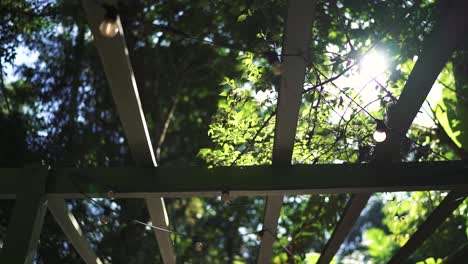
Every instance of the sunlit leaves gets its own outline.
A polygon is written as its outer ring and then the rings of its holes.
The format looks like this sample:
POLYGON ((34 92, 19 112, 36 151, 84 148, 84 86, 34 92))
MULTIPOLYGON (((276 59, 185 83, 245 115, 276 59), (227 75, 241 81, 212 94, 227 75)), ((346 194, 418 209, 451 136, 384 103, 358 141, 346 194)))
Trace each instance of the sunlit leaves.
POLYGON ((420 261, 415 264, 439 264, 443 263, 443 260, 440 258, 434 259, 436 258, 430 257, 432 258, 425 259, 424 261, 420 261))
MULTIPOLYGON (((368 248, 369 255, 375 259, 377 263, 386 263, 393 254, 394 251, 405 244, 411 236, 429 216, 447 194, 434 191, 426 192, 398 193, 390 194, 384 194, 382 199, 387 200, 382 211, 386 217, 382 220, 385 225, 385 229, 375 228, 366 230, 364 243, 368 248)), ((448 243, 454 243, 454 241, 467 241, 467 236, 462 231, 466 226, 464 214, 466 206, 462 205, 457 211, 438 228, 434 232, 431 236, 412 256, 411 260, 416 261, 423 260, 428 257, 445 257, 454 249, 444 246, 448 243)))
POLYGON ((246 14, 243 14, 239 15, 239 16, 237 20, 239 22, 241 22, 247 19, 248 15, 246 14))
MULTIPOLYGON (((444 87, 441 101, 440 101, 435 110, 437 119, 439 120, 440 124, 450 138, 458 147, 468 151, 468 134, 466 133, 468 126, 468 108, 467 99, 468 91, 466 81, 467 80, 465 74, 461 72, 464 66, 460 66, 459 63, 449 63, 443 70, 438 79, 437 82, 444 87), (458 77, 458 81, 456 82, 454 77, 458 77), (455 68, 457 66, 462 69, 455 68)), ((460 52, 459 56, 467 56, 460 52)))
POLYGON ((237 83, 231 79, 227 79, 222 83, 226 86, 226 90, 221 94, 222 97, 218 106, 218 111, 214 117, 209 129, 208 134, 217 147, 213 149, 201 149, 199 155, 211 164, 218 165, 230 165, 239 156, 238 165, 251 165, 268 163, 270 158, 270 154, 264 151, 272 148, 272 132, 274 123, 271 116, 273 115, 271 109, 264 110, 260 104, 252 98, 252 91, 238 87, 237 83), (240 157, 242 151, 246 152, 240 157), (270 120, 267 125, 266 120, 270 120))
POLYGON ((388 262, 393 255, 396 248, 398 244, 393 240, 391 236, 387 236, 383 230, 375 228, 373 228, 366 231, 364 236, 365 241, 369 241, 367 246, 369 255, 371 256, 376 263, 383 263, 388 262))

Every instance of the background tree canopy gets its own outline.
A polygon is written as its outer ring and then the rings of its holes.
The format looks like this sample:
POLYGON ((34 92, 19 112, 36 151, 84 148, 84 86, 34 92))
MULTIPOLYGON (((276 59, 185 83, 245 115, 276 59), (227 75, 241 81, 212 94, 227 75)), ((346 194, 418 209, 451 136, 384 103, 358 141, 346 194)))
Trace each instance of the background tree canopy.
MULTIPOLYGON (((157 160, 164 166, 192 165, 225 166, 271 164, 277 95, 281 67, 274 62, 281 52, 287 5, 287 1, 203 0, 122 1, 117 4, 157 160)), ((41 0, 2 0, 0 4, 0 162, 4 167, 17 166, 42 160, 53 166, 76 166, 83 167, 128 165, 132 162, 126 141, 92 36, 79 1, 41 0)), ((375 129, 374 117, 385 118, 387 110, 396 102, 420 51, 438 16, 443 15, 445 1, 422 0, 356 1, 331 0, 317 2, 307 73, 292 162, 301 164, 369 162, 375 145, 372 135, 375 129)), ((251 263, 255 261, 259 244, 256 232, 262 228, 265 197, 238 198, 226 206, 220 199, 193 198, 166 199, 173 239, 180 263, 251 263), (195 239, 204 242, 205 248, 200 254, 192 247, 195 239)), ((402 161, 427 161, 466 158, 468 149, 468 103, 468 54, 466 45, 460 45, 442 72, 408 134, 417 144, 405 144, 402 161)), ((359 262, 386 263, 445 196, 446 192, 375 193, 334 261, 338 263, 355 263, 359 262)), ((67 201, 99 257, 110 263, 161 263, 158 246, 151 229, 122 219, 136 219, 148 223, 149 217, 143 201, 137 199, 99 200, 118 211, 107 225, 101 220, 103 210, 85 198, 67 201)), ((314 263, 333 230, 348 199, 348 195, 285 196, 274 253, 274 263, 314 263)), ((468 242, 468 202, 465 201, 407 262, 414 263, 433 258, 434 263, 444 258, 455 248, 468 242)), ((82 263, 79 257, 51 216, 47 214, 38 250, 37 263, 82 263)), ((0 200, 0 243, 4 238, 13 202, 0 200)))

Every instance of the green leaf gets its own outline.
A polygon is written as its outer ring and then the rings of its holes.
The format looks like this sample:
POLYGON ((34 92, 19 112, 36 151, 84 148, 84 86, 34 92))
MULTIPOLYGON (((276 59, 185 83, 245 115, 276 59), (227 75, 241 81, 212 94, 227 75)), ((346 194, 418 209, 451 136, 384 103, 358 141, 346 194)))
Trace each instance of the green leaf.
POLYGON ((415 264, 437 264, 442 263, 442 259, 438 258, 440 259, 437 259, 437 260, 432 257, 430 258, 428 258, 423 261, 418 262, 415 264))
POLYGON ((448 63, 437 80, 452 89, 443 88, 442 99, 437 106, 435 115, 440 124, 450 138, 458 147, 468 151, 468 109, 465 102, 462 97, 467 94, 466 90, 461 87, 456 87, 453 71, 453 67, 452 63, 448 63))
POLYGON ((241 22, 247 19, 248 16, 246 14, 242 14, 238 17, 237 22, 241 22))

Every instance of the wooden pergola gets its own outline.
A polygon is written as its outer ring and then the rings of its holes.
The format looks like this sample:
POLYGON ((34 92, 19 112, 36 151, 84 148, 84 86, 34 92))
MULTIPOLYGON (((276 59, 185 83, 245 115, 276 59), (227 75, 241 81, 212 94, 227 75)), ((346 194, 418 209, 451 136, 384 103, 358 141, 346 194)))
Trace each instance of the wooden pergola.
MULTIPOLYGON (((102 263, 84 236, 74 216, 68 209, 64 199, 83 198, 83 193, 96 197, 106 197, 109 190, 114 190, 116 198, 145 198, 153 226, 168 228, 168 220, 163 197, 218 196, 224 191, 229 191, 231 196, 267 196, 263 228, 270 231, 262 234, 257 263, 271 263, 272 251, 284 195, 328 193, 350 193, 351 197, 331 237, 322 252, 318 263, 330 263, 374 192, 445 190, 451 191, 389 263, 400 263, 409 257, 458 206, 468 194, 468 161, 401 163, 399 157, 402 135, 406 134, 440 72, 452 54, 465 31, 467 21, 464 16, 468 11, 462 1, 454 1, 446 15, 438 21, 430 38, 424 40, 424 47, 396 105, 392 110, 387 126, 391 128, 387 141, 378 144, 373 158, 374 162, 366 164, 291 165, 294 142, 306 71, 314 14, 315 0, 289 0, 284 37, 283 53, 298 55, 284 57, 282 65, 284 69, 279 92, 272 164, 267 166, 200 168, 161 168, 157 166, 119 18, 119 35, 113 38, 105 38, 100 35, 98 27, 104 16, 105 10, 93 0, 82 0, 83 5, 112 93, 136 167, 114 168, 57 168, 52 170, 40 165, 21 168, 0 168, 0 199, 16 199, 0 261, 0 263, 33 263, 35 252, 45 213, 48 208, 76 250, 87 264, 102 263)), ((154 228, 162 259, 167 264, 176 263, 176 254, 169 233, 154 228)), ((448 259, 447 263, 457 263, 467 252, 466 246, 448 259)))

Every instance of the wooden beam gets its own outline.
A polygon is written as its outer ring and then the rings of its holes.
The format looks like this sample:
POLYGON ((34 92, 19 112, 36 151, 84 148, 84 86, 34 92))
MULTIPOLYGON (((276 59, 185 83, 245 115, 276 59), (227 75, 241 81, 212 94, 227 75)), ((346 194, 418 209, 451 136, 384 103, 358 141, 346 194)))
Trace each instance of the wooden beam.
POLYGON ((386 162, 390 159, 395 162, 400 161, 400 147, 408 130, 430 91, 439 74, 444 67, 466 32, 467 23, 466 12, 468 12, 468 5, 465 1, 449 0, 440 2, 441 16, 438 20, 431 35, 424 41, 422 51, 409 77, 395 106, 390 109, 388 116, 388 125, 391 129, 387 132, 387 137, 386 141, 378 145, 375 151, 375 159, 386 162))
POLYGON ((406 259, 410 257, 413 252, 420 247, 427 238, 442 224, 465 199, 468 194, 468 192, 464 192, 452 191, 447 195, 437 208, 434 209, 427 219, 421 225, 405 244, 393 257, 389 262, 391 264, 403 263, 406 259))
MULTIPOLYGON (((278 101, 273 152, 273 164, 282 166, 291 164, 293 150, 299 112, 301 101, 307 63, 310 57, 309 50, 315 6, 315 0, 289 0, 282 53, 289 55, 282 58, 282 65, 283 71, 282 75, 278 101)), ((270 263, 272 258, 272 249, 273 243, 276 239, 276 231, 282 205, 283 196, 268 196, 265 210, 263 226, 271 232, 264 232, 261 241, 257 263, 270 263)))
MULTIPOLYGON (((358 193, 354 192, 349 201, 348 201, 339 221, 333 231, 332 235, 323 249, 319 258, 316 264, 329 264, 334 257, 356 222, 360 215, 362 211, 365 207, 371 195, 370 193, 358 193)), ((379 178, 379 175, 375 175, 375 177, 379 178)))
POLYGON ((266 201, 264 218, 263 223, 263 229, 268 231, 262 233, 260 248, 257 263, 271 263, 272 256, 273 244, 277 239, 276 235, 278 222, 280 215, 283 199, 283 195, 277 195, 273 196, 268 196, 266 201))
MULTIPOLYGON (((361 193, 407 191, 442 190, 465 190, 468 186, 468 161, 440 161, 438 162, 417 162, 382 164, 330 164, 279 166, 268 165, 240 167, 216 167, 212 169, 201 167, 167 167, 145 168, 138 167, 64 168, 57 168, 55 172, 49 176, 46 191, 48 197, 61 198, 85 198, 80 192, 86 193, 93 197, 107 197, 108 190, 115 190, 115 198, 144 198, 150 195, 158 195, 166 197, 219 196, 223 190, 229 190, 232 196, 287 195, 329 193, 361 193)), ((0 194, 4 197, 15 197, 16 189, 3 188, 3 176, 0 180, 0 194)), ((20 184, 20 180, 16 183, 10 186, 16 186, 20 184)))
POLYGON ((99 1, 89 0, 83 0, 82 2, 93 36, 93 41, 99 53, 105 74, 107 78, 118 113, 134 160, 138 163, 143 163, 151 165, 156 164, 155 158, 152 147, 149 135, 143 110, 141 104, 138 90, 128 51, 123 33, 123 29, 119 17, 117 20, 119 31, 118 35, 113 38, 106 38, 101 35, 99 29, 99 25, 104 18, 105 11, 102 7, 98 5, 99 1))
MULTIPOLYGON (((400 162, 400 147, 404 137, 431 89, 436 79, 450 57, 463 34, 464 26, 463 20, 465 9, 458 10, 449 4, 449 12, 443 12, 444 16, 436 25, 434 30, 429 38, 425 40, 422 54, 419 57, 408 79, 396 105, 390 111, 387 124, 391 129, 387 131, 387 140, 376 147, 374 154, 374 161, 378 163, 400 162)), ((317 264, 329 263, 340 247, 335 245, 341 245, 349 233, 360 214, 360 211, 349 210, 340 217, 344 220, 339 222, 331 238, 325 247, 317 264)), ((366 194, 359 194, 352 197, 348 203, 353 204, 356 210, 363 209, 367 203, 370 196, 366 194)), ((461 0, 457 5, 464 5, 461 0)), ((452 3, 458 1, 446 1, 452 3)))
MULTIPOLYGON (((468 185, 468 161, 439 161, 437 162, 415 162, 384 164, 334 164, 296 165, 280 167, 268 165, 239 167, 216 167, 212 169, 201 167, 161 167, 151 168, 129 167, 67 168, 57 168, 55 172, 48 177, 46 192, 48 197, 59 198, 84 198, 81 192, 87 193, 93 197, 107 197, 108 190, 115 190, 115 198, 143 198, 155 194, 170 197, 211 196, 219 196, 223 190, 229 190, 233 196, 285 195, 321 193, 361 193, 384 192, 465 189, 468 185)), ((1 177, 0 182, 0 193, 2 198, 14 198, 21 180, 17 178, 10 184, 11 188, 4 188, 3 181, 6 177, 1 177)), ((0 169, 0 175, 5 170, 0 169)), ((15 171, 12 175, 18 175, 15 171)))
POLYGON ((339 249, 343 241, 343 237, 345 238, 354 225, 355 221, 350 221, 350 219, 357 219, 366 205, 371 195, 372 194, 353 194, 347 204, 343 212, 344 217, 341 217, 333 232, 333 233, 328 242, 325 246, 319 259, 316 264, 321 264, 330 263, 336 253, 339 249))
MULTIPOLYGON (((466 14, 468 11, 468 3, 461 1, 447 0, 442 3, 444 17, 441 17, 441 26, 437 27, 429 43, 425 47, 427 51, 438 55, 421 58, 421 65, 429 64, 436 65, 432 71, 421 67, 418 68, 419 71, 416 77, 408 80, 408 82, 412 81, 412 85, 421 91, 417 93, 406 92, 405 101, 401 100, 397 103, 410 106, 416 102, 422 104, 425 99, 421 97, 421 94, 428 93, 432 84, 437 78, 436 74, 444 67, 447 61, 467 31, 468 20, 466 14), (429 78, 423 78, 424 74, 429 74, 429 78)), ((439 226, 443 223, 463 201, 468 194, 467 192, 454 192, 449 192, 449 194, 410 238, 407 242, 388 263, 399 263, 409 257, 435 230, 439 226)), ((415 112, 415 116, 419 109, 409 108, 402 109, 401 107, 392 112, 392 117, 395 121, 395 128, 397 133, 390 134, 390 140, 394 142, 401 142, 397 134, 407 130, 411 124, 410 120, 400 119, 405 111, 415 112)), ((398 149, 394 148, 388 145, 384 145, 380 151, 389 151, 392 156, 396 156, 398 149)))
POLYGON ((102 264, 102 262, 95 254, 93 250, 90 246, 83 233, 76 219, 73 214, 69 211, 64 199, 58 198, 48 198, 48 206, 49 210, 54 217, 58 224, 64 232, 70 242, 86 264, 102 264))
MULTIPOLYGON (((169 229, 169 220, 165 206, 164 199, 159 195, 155 194, 151 194, 146 197, 147 205, 149 211, 150 217, 153 220, 152 225, 169 229)), ((155 229, 154 231, 159 245, 163 245, 165 248, 172 247, 172 242, 168 232, 163 232, 165 231, 155 229)), ((170 263, 175 263, 175 257, 168 255, 169 251, 163 258, 167 261, 174 261, 170 263)))
POLYGON ((18 190, 13 212, 9 222, 6 239, 0 259, 0 263, 23 263, 32 264, 36 253, 36 250, 47 207, 47 200, 45 194, 46 181, 48 174, 48 170, 44 167, 37 166, 33 167, 27 167, 23 169, 19 180, 23 183, 18 190))
MULTIPOLYGON (((98 50, 112 93, 126 136, 133 159, 138 166, 156 167, 157 165, 139 95, 133 70, 130 61, 128 50, 123 33, 123 29, 119 17, 117 21, 119 33, 115 38, 107 38, 100 35, 99 26, 104 17, 104 10, 95 0, 83 0, 82 3, 93 34, 95 44, 98 50)), ((175 254, 170 236, 168 232, 162 232, 155 230, 155 235, 159 245, 161 255, 164 263, 169 264, 176 262, 175 254)), ((156 210, 149 213, 153 223, 165 223, 164 217, 168 212, 162 211, 165 207, 164 200, 159 197, 150 196, 146 198, 147 205, 149 210, 156 210)), ((168 228, 164 224, 163 228, 168 228)))
POLYGON ((312 26, 315 7, 315 1, 307 0, 290 0, 288 3, 288 12, 286 22, 284 40, 284 45, 282 53, 287 55, 282 57, 282 74, 278 100, 273 151, 273 163, 277 163, 277 165, 290 165, 292 158, 295 137, 305 78, 307 64, 310 57, 309 50, 309 45, 311 41, 312 26))
POLYGON ((445 161, 443 162, 417 162, 386 164, 330 164, 279 166, 216 167, 212 169, 201 167, 172 167, 138 168, 127 167, 121 168, 81 168, 57 169, 56 174, 52 174, 49 180, 47 194, 60 196, 69 193, 77 193, 77 187, 88 194, 99 194, 104 198, 109 189, 115 190, 115 197, 129 197, 140 194, 140 196, 157 193, 173 197, 181 194, 187 196, 194 196, 206 194, 220 195, 222 190, 228 190, 234 195, 259 195, 264 193, 278 195, 301 193, 335 193, 397 191, 432 190, 447 190, 468 187, 468 161, 445 161))

